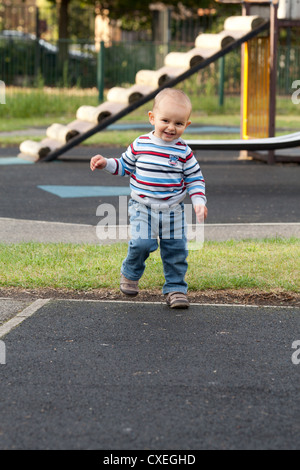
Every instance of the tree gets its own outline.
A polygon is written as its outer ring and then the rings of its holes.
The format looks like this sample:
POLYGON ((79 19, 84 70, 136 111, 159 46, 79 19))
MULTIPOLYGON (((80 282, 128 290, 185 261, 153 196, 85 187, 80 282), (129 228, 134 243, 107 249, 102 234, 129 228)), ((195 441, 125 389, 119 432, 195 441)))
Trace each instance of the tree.
POLYGON ((52 4, 57 5, 58 9, 58 35, 59 39, 67 39, 70 37, 70 33, 69 28, 72 8, 72 4, 83 8, 90 4, 95 6, 96 2, 95 0, 84 1, 76 0, 48 0, 48 2, 52 4))
MULTIPOLYGON (((48 0, 49 2, 58 6, 58 28, 59 48, 58 57, 59 69, 60 73, 62 73, 64 65, 68 57, 68 41, 67 41, 70 37, 70 32, 69 28, 70 22, 70 8, 72 3, 78 5, 79 1, 77 0, 48 0)), ((90 1, 81 2, 83 9, 87 4, 91 5, 95 5, 95 0, 88 0, 90 1)))
POLYGON ((69 8, 70 0, 60 0, 59 3, 59 23, 58 21, 59 26, 58 31, 59 29, 59 39, 68 39, 69 37, 69 27, 68 29, 69 23, 69 8))

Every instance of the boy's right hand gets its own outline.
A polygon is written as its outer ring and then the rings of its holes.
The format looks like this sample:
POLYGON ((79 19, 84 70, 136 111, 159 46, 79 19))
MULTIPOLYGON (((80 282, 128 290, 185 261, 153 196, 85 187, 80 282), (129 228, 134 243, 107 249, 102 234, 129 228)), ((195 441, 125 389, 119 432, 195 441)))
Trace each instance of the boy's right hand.
POLYGON ((106 167, 107 163, 107 162, 106 158, 101 155, 97 155, 93 157, 92 156, 90 163, 90 167, 93 172, 96 169, 103 169, 106 167))
POLYGON ((208 211, 206 206, 198 204, 194 206, 195 214, 196 212, 196 217, 198 221, 200 224, 204 223, 204 221, 207 217, 207 215, 208 211))

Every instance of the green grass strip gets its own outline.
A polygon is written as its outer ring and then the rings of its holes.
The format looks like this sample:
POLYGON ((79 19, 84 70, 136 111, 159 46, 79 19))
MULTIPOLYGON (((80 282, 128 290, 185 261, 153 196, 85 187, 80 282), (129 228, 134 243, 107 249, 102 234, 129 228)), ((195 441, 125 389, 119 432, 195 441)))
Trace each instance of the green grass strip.
MULTIPOLYGON (((117 289, 119 285, 119 276, 121 264, 127 252, 127 244, 98 245, 23 243, 17 244, 0 244, 0 287, 19 287, 31 289, 40 288, 62 288, 76 290, 87 290, 103 288, 117 289)), ((187 279, 190 291, 202 291, 208 289, 232 289, 253 288, 268 291, 275 289, 298 293, 300 286, 299 274, 300 240, 296 238, 285 239, 275 238, 270 239, 218 242, 205 242, 202 249, 190 251, 188 260, 189 264, 187 279)), ((158 251, 150 255, 144 275, 140 282, 140 287, 144 289, 161 288, 164 282, 162 262, 158 251)))

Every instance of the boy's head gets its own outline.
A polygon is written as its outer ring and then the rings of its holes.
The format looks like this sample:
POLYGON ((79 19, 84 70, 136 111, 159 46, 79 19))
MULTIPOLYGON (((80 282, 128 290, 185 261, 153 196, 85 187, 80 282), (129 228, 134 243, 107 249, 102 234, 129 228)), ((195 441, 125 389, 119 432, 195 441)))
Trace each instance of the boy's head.
POLYGON ((171 142, 172 140, 177 139, 182 135, 187 126, 191 124, 190 117, 192 106, 190 100, 184 92, 171 88, 165 88, 156 95, 152 111, 149 111, 149 121, 155 127, 154 131, 154 135, 167 142, 171 142))

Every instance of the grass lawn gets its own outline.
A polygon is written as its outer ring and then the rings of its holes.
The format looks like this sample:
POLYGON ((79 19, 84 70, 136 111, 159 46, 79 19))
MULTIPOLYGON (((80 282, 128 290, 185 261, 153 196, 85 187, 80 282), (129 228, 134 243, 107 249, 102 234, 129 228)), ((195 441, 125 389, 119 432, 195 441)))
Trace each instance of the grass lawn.
MULTIPOLYGON (((87 291, 101 288, 118 289, 120 268, 127 251, 127 244, 115 244, 102 246, 63 244, 19 243, 21 244, 0 244, 0 287, 21 287, 27 289, 51 288, 87 291)), ((259 289, 265 292, 278 289, 293 293, 299 293, 300 287, 299 270, 300 240, 295 238, 287 239, 269 239, 220 242, 205 242, 203 248, 189 253, 189 267, 187 277, 190 291, 204 291, 208 289, 220 290, 227 289, 259 289)), ((152 289, 161 288, 164 282, 162 263, 158 250, 149 257, 144 275, 140 282, 141 289, 152 289)))
MULTIPOLYGON (((75 119, 76 111, 81 105, 89 105, 96 106, 98 102, 98 93, 96 89, 81 90, 75 89, 28 89, 8 87, 6 91, 6 105, 0 106, 0 132, 7 132, 39 127, 48 127, 54 122, 66 124, 75 119)), ((206 125, 213 125, 240 126, 240 96, 226 96, 224 106, 220 108, 217 96, 200 96, 196 94, 191 96, 193 107, 193 112, 191 117, 193 124, 206 125)), ((276 121, 277 135, 283 134, 299 129, 300 123, 299 106, 292 103, 290 97, 277 97, 277 116, 276 121)), ((120 132, 104 130, 85 141, 82 145, 105 145, 127 146, 137 135, 138 131, 124 131, 120 132)), ((24 135, 2 136, 0 146, 19 146, 22 141, 26 139, 40 141, 44 136, 32 134, 24 135)), ((144 105, 118 122, 148 122, 147 113, 151 106, 151 102, 144 105)), ((190 138, 201 139, 234 139, 239 138, 239 134, 192 134, 190 138)))

